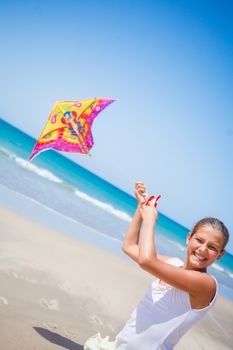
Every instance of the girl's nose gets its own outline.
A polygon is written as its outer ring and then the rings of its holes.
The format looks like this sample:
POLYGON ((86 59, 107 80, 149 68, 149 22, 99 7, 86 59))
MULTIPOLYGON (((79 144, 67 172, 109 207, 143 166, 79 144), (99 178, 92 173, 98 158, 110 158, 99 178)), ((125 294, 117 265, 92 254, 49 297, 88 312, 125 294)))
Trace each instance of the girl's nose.
POLYGON ((203 244, 199 247, 199 250, 202 254, 206 254, 207 250, 207 245, 203 244))

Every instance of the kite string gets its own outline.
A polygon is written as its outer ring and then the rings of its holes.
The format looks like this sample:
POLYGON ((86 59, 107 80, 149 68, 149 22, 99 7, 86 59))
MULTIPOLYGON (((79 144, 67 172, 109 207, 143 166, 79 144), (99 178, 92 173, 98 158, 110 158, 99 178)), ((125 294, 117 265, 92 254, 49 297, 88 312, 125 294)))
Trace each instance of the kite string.
MULTIPOLYGON (((115 162, 111 159, 112 160, 108 160, 113 170, 115 168, 117 173, 119 174, 120 173, 121 175, 119 177, 123 185, 126 182, 123 180, 127 179, 127 186, 121 190, 125 191, 131 195, 135 196, 134 195, 134 187, 136 183, 144 183, 144 180, 140 178, 140 179, 134 177, 124 170, 123 171, 123 167, 121 167, 115 162), (128 190, 129 189, 131 190, 128 190)), ((148 191, 148 187, 144 195, 146 199, 149 195, 148 191)), ((117 184, 116 186, 118 186, 117 184)))
MULTIPOLYGON (((137 181, 137 179, 124 170, 123 167, 119 166, 117 162, 116 162, 111 159, 112 160, 108 160, 108 163, 110 163, 111 167, 116 169, 116 174, 117 172, 120 176, 118 177, 122 180, 127 179, 128 181, 126 182, 130 184, 129 188, 130 187, 132 187, 137 181)), ((123 181, 122 182, 123 184, 123 181)))

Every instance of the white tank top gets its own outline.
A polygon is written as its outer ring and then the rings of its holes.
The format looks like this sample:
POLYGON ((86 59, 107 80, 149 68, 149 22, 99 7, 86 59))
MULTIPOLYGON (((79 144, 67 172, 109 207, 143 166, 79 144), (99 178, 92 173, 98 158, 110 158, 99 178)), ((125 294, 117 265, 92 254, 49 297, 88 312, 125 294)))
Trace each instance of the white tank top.
MULTIPOLYGON (((116 337, 116 344, 123 350, 155 350, 157 349, 168 350, 172 349, 186 332, 208 312, 209 308, 213 306, 216 299, 218 286, 216 279, 216 293, 212 301, 207 307, 200 309, 192 309, 188 293, 168 285, 161 285, 159 279, 156 279, 151 285, 143 298, 136 307, 131 316, 122 330, 116 337)), ((178 258, 170 258, 166 263, 179 267, 184 263, 178 258)))

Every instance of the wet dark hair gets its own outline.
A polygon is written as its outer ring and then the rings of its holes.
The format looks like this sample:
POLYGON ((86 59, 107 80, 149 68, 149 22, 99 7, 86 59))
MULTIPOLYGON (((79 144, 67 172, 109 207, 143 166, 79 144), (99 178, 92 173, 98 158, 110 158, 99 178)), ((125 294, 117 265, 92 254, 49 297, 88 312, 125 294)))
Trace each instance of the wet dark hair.
POLYGON ((224 249, 228 242, 229 238, 229 233, 227 228, 224 224, 223 222, 216 218, 208 217, 207 217, 198 221, 193 228, 191 232, 191 236, 192 236, 203 226, 209 226, 213 228, 215 230, 220 232, 224 237, 224 241, 222 249, 224 249))

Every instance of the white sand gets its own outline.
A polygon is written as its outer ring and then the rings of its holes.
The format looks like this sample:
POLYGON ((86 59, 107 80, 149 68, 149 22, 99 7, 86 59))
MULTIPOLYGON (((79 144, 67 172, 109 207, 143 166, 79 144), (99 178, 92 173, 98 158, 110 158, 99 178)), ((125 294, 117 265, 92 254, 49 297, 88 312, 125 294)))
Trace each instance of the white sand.
MULTIPOLYGON (((152 278, 140 269, 135 264, 131 264, 121 258, 107 252, 46 228, 5 208, 1 208, 0 257, 0 349, 4 350, 33 349, 43 350, 52 349, 82 349, 82 345, 89 336, 99 332, 103 335, 109 335, 112 339, 121 328, 139 299, 144 293, 152 278)), ((220 298, 216 305, 202 321, 183 337, 176 349, 196 349, 232 349, 232 343, 233 303, 220 298)))

